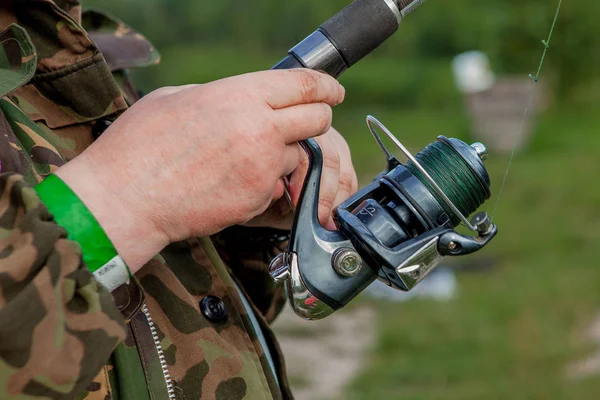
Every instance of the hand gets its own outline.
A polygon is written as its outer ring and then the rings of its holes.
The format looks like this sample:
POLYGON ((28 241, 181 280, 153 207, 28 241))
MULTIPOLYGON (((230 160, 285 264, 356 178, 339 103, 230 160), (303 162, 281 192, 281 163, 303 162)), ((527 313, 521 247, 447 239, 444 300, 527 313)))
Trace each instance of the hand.
MULTIPOLYGON (((321 187, 319 199, 319 220, 324 227, 331 230, 336 229, 332 216, 332 210, 356 192, 358 188, 357 177, 351 158, 350 151, 345 140, 335 129, 331 128, 327 133, 316 139, 323 153, 323 171, 321 179, 321 187)), ((292 210, 286 198, 277 192, 274 196, 272 205, 262 214, 248 222, 247 226, 266 227, 271 227, 279 229, 291 229, 294 217, 292 210)), ((305 154, 297 169, 293 172, 290 182, 290 192, 293 205, 297 206, 306 174, 308 170, 308 159, 305 154)))
POLYGON ((336 80, 324 74, 308 70, 286 70, 253 73, 226 79, 203 85, 162 88, 148 95, 117 119, 98 140, 78 157, 56 172, 85 203, 102 226, 133 273, 169 243, 198 235, 210 235, 232 225, 245 223, 266 210, 275 198, 283 196, 281 178, 298 169, 303 157, 297 142, 327 132, 331 127, 332 107, 344 101, 344 89, 336 80))

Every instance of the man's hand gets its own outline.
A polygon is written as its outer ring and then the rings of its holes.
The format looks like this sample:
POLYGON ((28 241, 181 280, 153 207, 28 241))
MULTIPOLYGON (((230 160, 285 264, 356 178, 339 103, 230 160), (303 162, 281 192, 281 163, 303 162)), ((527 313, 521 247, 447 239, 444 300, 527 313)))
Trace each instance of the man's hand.
MULTIPOLYGON (((305 156, 296 142, 326 133, 331 127, 332 107, 344 101, 344 88, 334 79, 319 72, 304 69, 260 72, 226 79, 203 85, 163 88, 148 95, 121 116, 97 141, 78 157, 56 172, 85 203, 102 226, 120 254, 134 273, 167 244, 197 235, 211 235, 231 225, 242 224, 263 213, 271 205, 274 195, 282 196, 281 178, 297 170, 305 156)), ((329 162, 330 173, 338 180, 339 168, 335 159, 329 162)), ((329 193, 323 204, 331 204, 337 196, 329 193)), ((296 198, 301 179, 297 177, 293 182, 296 198)))
MULTIPOLYGON (((353 166, 349 149, 345 139, 332 127, 327 133, 316 139, 323 153, 323 170, 319 200, 319 218, 322 225, 328 229, 336 229, 332 217, 332 210, 356 192, 358 187, 356 173, 353 166)), ((283 186, 278 185, 273 197, 273 204, 262 214, 248 222, 248 226, 272 227, 280 229, 290 229, 292 225, 294 216, 287 200, 283 195, 283 186)), ((290 192, 293 205, 297 206, 308 167, 308 159, 305 154, 297 169, 293 172, 290 183, 290 192)))

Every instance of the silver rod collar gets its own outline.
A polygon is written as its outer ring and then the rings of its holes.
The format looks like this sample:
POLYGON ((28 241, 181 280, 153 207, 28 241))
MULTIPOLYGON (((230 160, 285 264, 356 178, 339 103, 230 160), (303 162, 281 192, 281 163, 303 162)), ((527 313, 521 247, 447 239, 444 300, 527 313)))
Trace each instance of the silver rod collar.
POLYGON ((315 70, 322 71, 336 78, 340 76, 347 68, 343 58, 335 47, 323 33, 317 30, 310 35, 290 50, 290 53, 296 56, 308 68, 315 70))

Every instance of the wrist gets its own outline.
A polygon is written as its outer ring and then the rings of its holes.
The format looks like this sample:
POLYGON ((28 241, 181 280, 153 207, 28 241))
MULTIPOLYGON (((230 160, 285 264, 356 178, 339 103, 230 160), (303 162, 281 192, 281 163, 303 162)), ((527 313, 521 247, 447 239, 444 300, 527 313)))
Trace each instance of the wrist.
POLYGON ((86 266, 99 282, 111 292, 123 284, 129 282, 130 273, 126 265, 94 217, 81 201, 60 178, 55 175, 50 175, 41 183, 34 187, 39 197, 53 215, 55 222, 66 229, 69 239, 77 242, 82 250, 82 256, 86 266))
POLYGON ((111 174, 108 170, 88 161, 83 154, 59 169, 55 173, 76 195, 88 209, 105 233, 120 256, 128 266, 132 274, 136 273, 140 268, 165 247, 168 243, 166 236, 161 234, 143 214, 134 199, 128 199, 127 195, 129 188, 118 179, 116 174, 111 174))

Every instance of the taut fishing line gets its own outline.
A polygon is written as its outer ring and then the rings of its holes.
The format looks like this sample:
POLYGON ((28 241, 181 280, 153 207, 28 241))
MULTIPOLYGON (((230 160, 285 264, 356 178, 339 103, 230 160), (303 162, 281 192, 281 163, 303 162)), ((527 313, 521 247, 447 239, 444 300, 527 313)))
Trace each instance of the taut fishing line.
POLYGON ((494 208, 491 219, 494 220, 498 207, 509 173, 511 167, 515 157, 519 138, 526 124, 533 98, 543 66, 552 38, 560 12, 562 4, 562 0, 559 0, 553 22, 547 39, 542 41, 544 48, 536 75, 530 74, 529 77, 533 80, 530 92, 529 97, 519 129, 515 135, 511 153, 505 173, 494 208))

